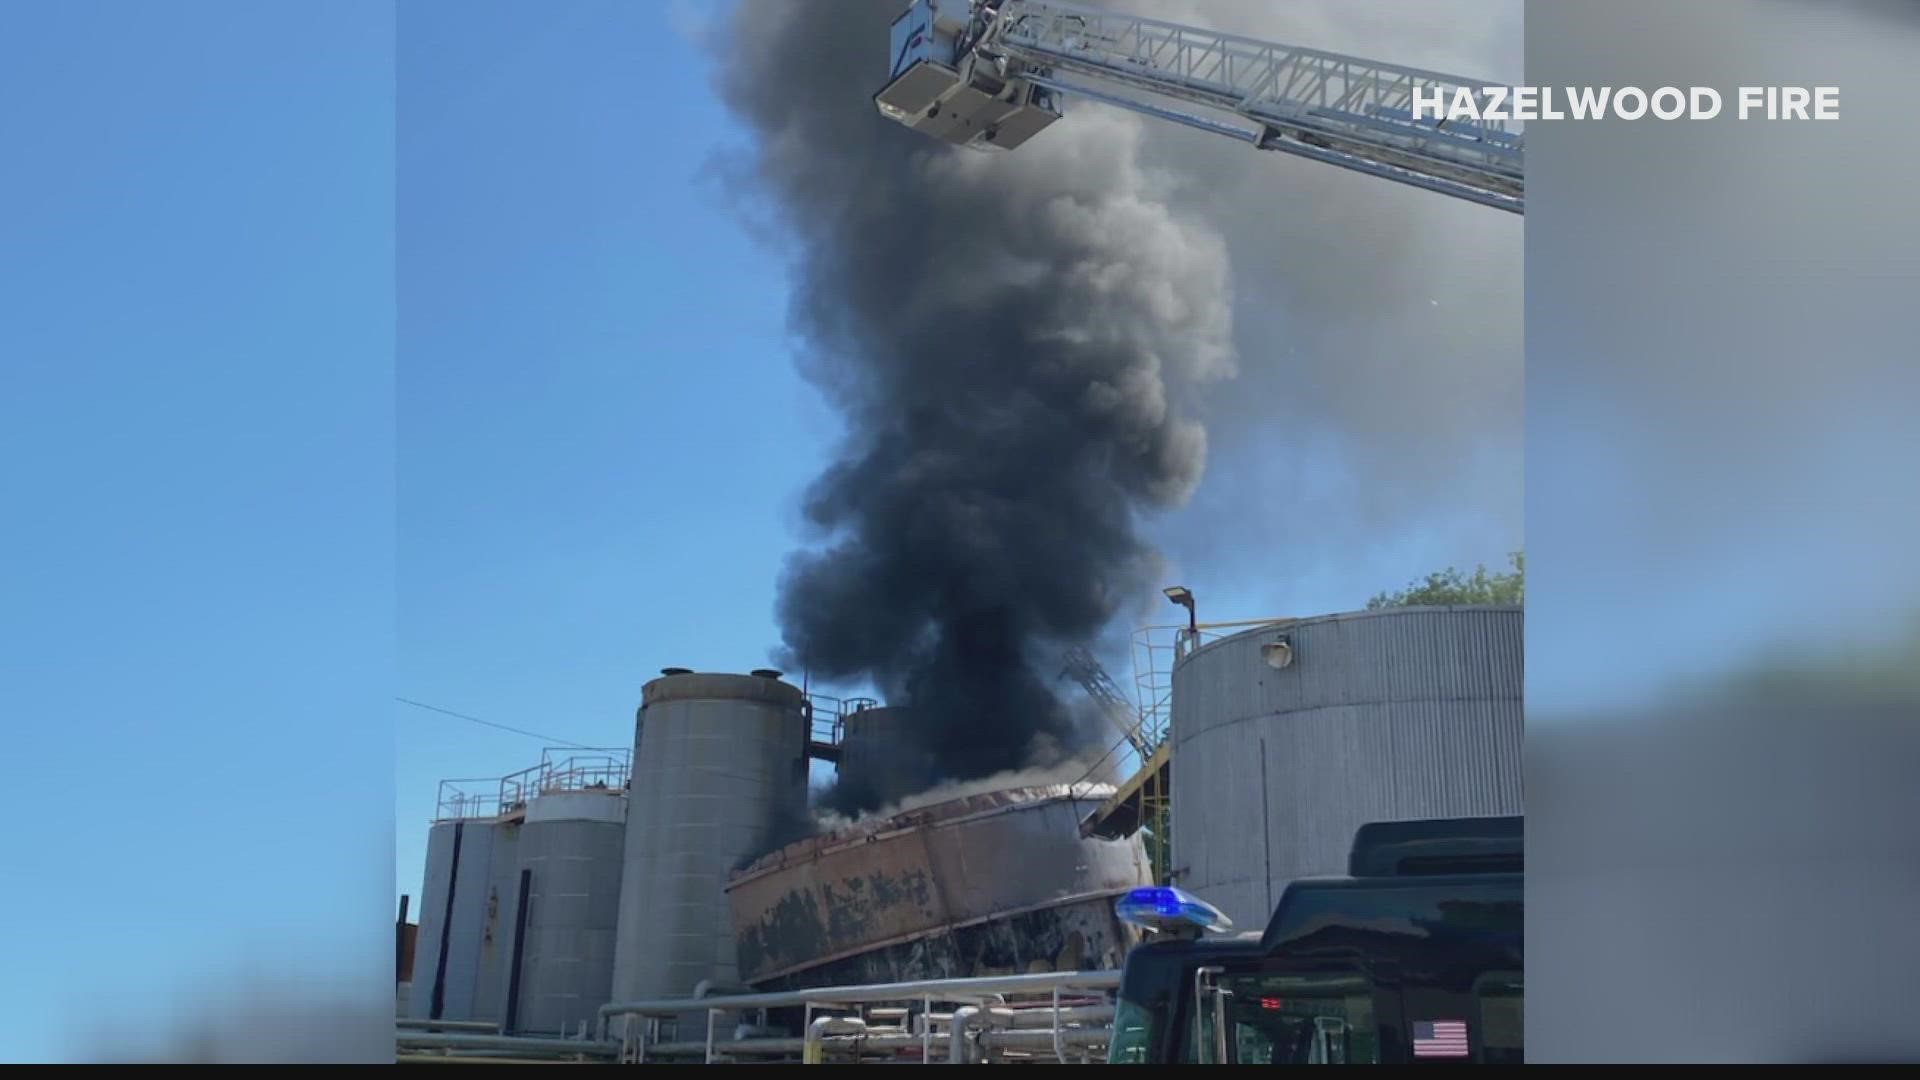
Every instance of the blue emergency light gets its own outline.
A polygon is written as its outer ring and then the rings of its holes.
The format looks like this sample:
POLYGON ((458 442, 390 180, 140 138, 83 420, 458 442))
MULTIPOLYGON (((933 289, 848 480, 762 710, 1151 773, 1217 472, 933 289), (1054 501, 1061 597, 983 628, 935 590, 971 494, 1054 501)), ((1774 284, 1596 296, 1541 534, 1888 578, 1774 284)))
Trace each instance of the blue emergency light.
POLYGON ((1160 932, 1198 929, 1219 933, 1232 928, 1231 920, 1215 907, 1174 887, 1143 887, 1131 890, 1116 903, 1116 915, 1122 922, 1160 932))

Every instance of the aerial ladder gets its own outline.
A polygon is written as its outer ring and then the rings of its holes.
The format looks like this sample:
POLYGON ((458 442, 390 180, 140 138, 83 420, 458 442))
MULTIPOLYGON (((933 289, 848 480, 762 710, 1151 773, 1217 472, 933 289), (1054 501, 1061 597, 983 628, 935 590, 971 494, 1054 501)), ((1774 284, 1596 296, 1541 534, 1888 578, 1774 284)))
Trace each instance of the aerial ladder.
POLYGON ((1086 694, 1115 725, 1143 763, 1152 755, 1154 748, 1146 738, 1141 718, 1134 708, 1130 706, 1102 665, 1083 647, 1075 647, 1066 654, 1062 676, 1071 678, 1080 685, 1086 694))
POLYGON ((1062 98, 1075 95, 1248 142, 1259 149, 1280 151, 1511 212, 1524 213, 1523 132, 1519 121, 1495 118, 1434 118, 1434 101, 1444 116, 1463 93, 1478 104, 1490 101, 1498 84, 1048 0, 916 0, 891 26, 889 79, 873 100, 884 117, 953 145, 985 150, 1017 148, 1062 117, 1062 98), (1415 116, 1416 94, 1425 107, 1415 116))
POLYGON ((1170 803, 1168 783, 1170 748, 1149 731, 1145 715, 1130 705, 1098 660, 1084 647, 1075 647, 1066 654, 1062 677, 1072 677, 1115 724, 1140 763, 1136 774, 1081 823, 1081 835, 1113 839, 1145 829, 1150 839, 1146 846, 1154 881, 1164 885, 1170 880, 1171 856, 1167 825, 1170 803))

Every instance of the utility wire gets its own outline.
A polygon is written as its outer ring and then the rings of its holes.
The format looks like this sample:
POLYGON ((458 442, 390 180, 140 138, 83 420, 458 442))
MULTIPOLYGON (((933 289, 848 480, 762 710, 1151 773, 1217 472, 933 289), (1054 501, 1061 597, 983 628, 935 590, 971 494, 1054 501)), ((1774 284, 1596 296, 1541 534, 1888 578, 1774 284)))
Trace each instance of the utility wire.
POLYGON ((579 743, 482 719, 477 717, 406 698, 395 696, 394 701, 465 720, 486 726, 546 741, 555 745, 584 750, 599 749, 579 743))

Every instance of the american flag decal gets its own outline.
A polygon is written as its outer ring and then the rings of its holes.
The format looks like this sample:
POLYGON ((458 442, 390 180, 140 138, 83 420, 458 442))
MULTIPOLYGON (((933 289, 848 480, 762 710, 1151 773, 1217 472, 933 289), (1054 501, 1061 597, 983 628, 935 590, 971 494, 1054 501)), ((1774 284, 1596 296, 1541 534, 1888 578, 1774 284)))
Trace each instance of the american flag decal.
POLYGON ((1461 1058, 1469 1056, 1467 1027, 1464 1021, 1443 1020, 1412 1023, 1413 1041, 1413 1057, 1418 1058, 1461 1058))

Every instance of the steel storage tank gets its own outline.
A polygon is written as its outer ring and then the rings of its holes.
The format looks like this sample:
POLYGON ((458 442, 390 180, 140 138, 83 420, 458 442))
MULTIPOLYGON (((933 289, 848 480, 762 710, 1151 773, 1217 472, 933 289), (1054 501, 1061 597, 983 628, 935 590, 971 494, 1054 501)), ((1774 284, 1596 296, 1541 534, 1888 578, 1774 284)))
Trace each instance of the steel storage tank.
POLYGON ((836 775, 841 786, 868 794, 867 804, 880 809, 898 804, 908 796, 918 793, 934 780, 931 755, 912 740, 913 712, 904 706, 864 708, 844 716, 836 775))
POLYGON ((1261 929, 1288 882, 1306 876, 1343 874, 1356 829, 1370 821, 1522 814, 1523 612, 1518 606, 1385 609, 1272 624, 1206 644, 1177 659, 1172 676, 1172 863, 1178 884, 1220 907, 1241 929, 1261 929))
MULTIPOLYGON (((490 1011, 483 986, 484 944, 489 920, 488 901, 494 879, 496 846, 502 827, 493 819, 439 821, 430 826, 415 956, 415 967, 408 1005, 410 1016, 423 1019, 470 1020, 491 1018, 480 1014, 490 1011)), ((504 863, 513 864, 511 852, 505 852, 504 863)))
POLYGON ((1012 789, 943 802, 786 846, 738 873, 728 887, 743 980, 766 990, 1119 966, 1135 935, 1114 916, 1114 898, 1130 888, 1151 883, 1150 869, 1139 836, 1114 841, 1081 837, 1080 820, 1114 791, 1106 785, 1079 785, 1012 789))
POLYGON ((511 814, 495 822, 484 898, 479 947, 480 953, 471 1019, 496 1022, 503 1018, 513 937, 517 915, 518 849, 522 828, 520 815, 524 808, 516 808, 511 814))
POLYGON ((737 978, 733 939, 724 890, 729 873, 774 847, 781 832, 803 821, 807 812, 807 729, 802 691, 772 675, 675 673, 648 682, 639 711, 611 994, 616 1001, 687 996, 702 982, 731 983, 737 978))
POLYGON ((616 787, 542 794, 529 803, 518 846, 518 868, 528 873, 528 898, 513 1032, 530 1035, 578 1034, 583 1023, 591 1031, 600 1006, 610 1000, 623 863, 627 808, 627 794, 616 787))

